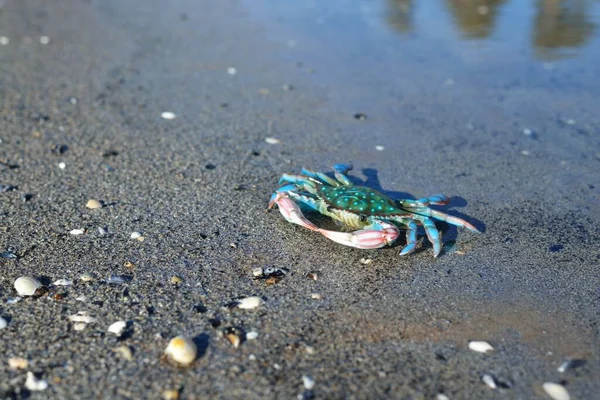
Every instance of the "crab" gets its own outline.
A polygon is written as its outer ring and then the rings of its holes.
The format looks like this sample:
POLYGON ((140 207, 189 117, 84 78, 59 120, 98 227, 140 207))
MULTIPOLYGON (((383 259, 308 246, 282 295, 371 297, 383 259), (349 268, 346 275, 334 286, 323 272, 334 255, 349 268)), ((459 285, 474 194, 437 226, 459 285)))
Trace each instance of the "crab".
POLYGON ((417 232, 419 224, 423 227, 427 236, 433 247, 433 254, 436 258, 442 250, 441 234, 435 226, 434 220, 444 221, 450 224, 466 228, 474 232, 480 232, 473 225, 464 220, 429 207, 433 205, 447 205, 450 201, 449 197, 439 194, 415 200, 407 199, 394 200, 372 188, 354 185, 345 174, 352 169, 352 164, 335 164, 334 168, 335 180, 321 172, 303 169, 299 175, 283 174, 279 182, 282 186, 272 195, 267 210, 271 210, 276 204, 283 216, 287 221, 319 233, 337 243, 362 249, 373 249, 391 245, 399 238, 401 229, 406 230, 406 244, 398 255, 408 255, 417 249, 417 232), (300 205, 338 221, 354 231, 346 232, 334 231, 320 228, 306 218, 302 212, 300 205))

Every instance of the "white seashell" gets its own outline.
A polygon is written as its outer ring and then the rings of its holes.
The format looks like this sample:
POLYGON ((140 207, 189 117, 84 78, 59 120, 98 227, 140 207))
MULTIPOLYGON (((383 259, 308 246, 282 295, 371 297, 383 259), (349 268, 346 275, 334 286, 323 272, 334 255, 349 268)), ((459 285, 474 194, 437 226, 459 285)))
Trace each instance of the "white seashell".
POLYGON ((20 296, 31 296, 35 294, 36 290, 43 285, 36 279, 31 277, 19 277, 14 283, 14 287, 20 296))
POLYGON ((0 317, 0 329, 3 329, 7 327, 8 325, 8 323, 6 319, 2 317, 0 317))
POLYGON ((172 120, 176 118, 176 114, 172 112, 168 111, 166 111, 161 113, 161 116, 163 119, 172 120))
POLYGON ((306 390, 311 390, 313 389, 315 385, 315 381, 314 380, 311 376, 305 375, 303 375, 302 378, 303 384, 306 390))
POLYGON ((237 307, 241 309, 252 309, 257 307, 261 305, 262 301, 263 300, 259 297, 255 296, 250 296, 252 297, 247 297, 237 301, 237 307))
POLYGON ((319 293, 312 293, 311 295, 311 299, 317 300, 321 300, 323 298, 321 294, 319 293))
POLYGON ((197 347, 194 342, 190 339, 184 336, 180 335, 172 339, 165 350, 165 354, 171 359, 179 364, 186 366, 191 364, 195 359, 197 355, 197 347))
POLYGON ((263 275, 263 269, 259 267, 258 268, 254 268, 252 271, 253 276, 255 277, 259 277, 263 275))
POLYGON ((375 148, 378 151, 382 151, 386 148, 385 147, 380 145, 376 145, 375 148))
POLYGON ((360 261, 360 263, 364 265, 368 265, 372 263, 373 261, 372 259, 368 258, 361 258, 360 261))
POLYGON ((246 333, 246 339, 249 340, 253 340, 257 339, 259 335, 258 332, 254 331, 251 331, 246 333))
POLYGON ((482 382, 486 384, 488 386, 493 389, 496 389, 497 387, 496 383, 494 379, 491 375, 487 374, 483 374, 481 378, 482 382))
POLYGON ((74 322, 73 329, 76 331, 82 331, 86 328, 87 324, 83 322, 76 322, 75 324, 74 322))
POLYGON ((28 360, 21 357, 12 357, 8 359, 8 364, 11 369, 15 370, 20 369, 24 369, 28 367, 28 360))
POLYGON ((36 378, 34 374, 28 370, 27 374, 27 378, 25 384, 25 388, 29 390, 30 391, 42 391, 48 388, 48 384, 47 381, 36 378))
POLYGON ((108 332, 115 334, 117 337, 121 336, 127 325, 127 321, 117 321, 109 326, 108 328, 108 332))
POLYGON ((553 400, 570 400, 571 398, 566 388, 562 385, 555 383, 547 382, 542 385, 543 389, 549 397, 550 396, 553 400))
POLYGON ((72 280, 64 279, 59 279, 52 284, 55 286, 69 286, 73 284, 73 282, 72 280))
POLYGON ((436 395, 436 400, 449 400, 449 397, 447 395, 440 393, 436 395))
POLYGON ((69 232, 72 235, 80 235, 84 233, 84 229, 74 229, 69 232))
POLYGON ((280 144, 281 142, 281 140, 276 138, 271 137, 267 137, 266 139, 265 137, 265 142, 269 144, 280 144))
POLYGON ((488 351, 493 351, 494 349, 488 342, 482 341, 470 341, 468 346, 471 350, 482 353, 486 353, 488 351))
POLYGON ((76 314, 69 317, 70 322, 89 324, 90 323, 94 323, 98 320, 96 318, 92 317, 88 313, 84 311, 81 311, 76 314))
POLYGON ((125 359, 128 361, 132 361, 133 359, 133 353, 129 346, 121 346, 116 348, 115 349, 114 347, 113 352, 118 353, 125 359))
POLYGON ((89 199, 86 204, 86 208, 91 209, 97 209, 102 208, 102 204, 98 200, 94 199, 89 199))
POLYGON ((66 167, 66 163, 62 162, 61 161, 58 165, 59 168, 61 169, 65 169, 66 167))
POLYGON ((135 231, 136 232, 132 232, 130 236, 131 239, 137 239, 141 237, 143 235, 139 232, 135 231))

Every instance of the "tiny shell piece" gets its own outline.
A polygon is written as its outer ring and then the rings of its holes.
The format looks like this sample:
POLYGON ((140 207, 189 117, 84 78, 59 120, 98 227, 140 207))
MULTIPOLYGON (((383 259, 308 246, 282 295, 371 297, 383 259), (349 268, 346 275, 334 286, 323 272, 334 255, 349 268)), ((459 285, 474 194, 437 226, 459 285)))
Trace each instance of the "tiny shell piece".
POLYGON ((554 400, 569 400, 571 399, 570 395, 567 390, 564 386, 559 384, 550 382, 546 382, 541 386, 548 396, 549 396, 554 400))
POLYGON ((322 295, 319 293, 312 293, 311 295, 311 299, 317 300, 321 300, 322 299, 322 295))
POLYGON ((261 297, 255 296, 250 296, 252 297, 247 297, 237 301, 237 307, 241 309, 252 309, 257 307, 261 305, 262 301, 261 297))
POLYGON ((450 400, 448 396, 444 394, 440 393, 439 392, 436 396, 436 400, 450 400))
POLYGON ((127 321, 117 321, 109 326, 107 331, 114 334, 118 337, 120 337, 125 329, 127 325, 127 321))
POLYGON ((361 258, 360 261, 360 263, 364 265, 368 265, 372 263, 373 261, 372 259, 368 258, 361 258))
POLYGON ((163 119, 172 120, 176 118, 176 114, 172 112, 168 111, 166 111, 161 113, 161 116, 163 119))
POLYGON ((190 339, 184 336, 179 335, 172 339, 165 350, 165 354, 171 359, 177 363, 181 365, 186 366, 190 365, 195 359, 197 355, 197 347, 194 342, 190 339))
POLYGON ((263 274, 263 269, 259 267, 258 268, 254 268, 252 271, 253 276, 256 277, 261 277, 263 274))
POLYGON ((130 236, 131 239, 138 239, 143 236, 142 235, 140 232, 134 231, 136 232, 132 232, 130 236))
POLYGON ((86 206, 89 209, 98 209, 102 207, 102 205, 99 200, 93 199, 91 199, 87 201, 86 206))
POLYGON ((94 275, 88 272, 82 274, 80 279, 84 282, 89 282, 93 280, 94 280, 94 275))
POLYGON ((267 137, 266 139, 265 137, 265 142, 269 144, 280 144, 281 142, 281 140, 276 138, 271 137, 267 137))
POLYGON ((227 340, 233 345, 233 347, 237 349, 241 343, 241 338, 239 333, 237 329, 233 327, 229 327, 231 328, 226 328, 224 331, 224 335, 227 340))
POLYGON ((94 323, 98 320, 95 318, 90 316, 87 312, 83 311, 79 311, 78 313, 69 317, 69 321, 76 323, 83 323, 85 324, 94 323))
POLYGON ((84 233, 84 229, 74 229, 69 232, 72 235, 80 235, 84 233))
POLYGON ((16 370, 20 369, 24 369, 28 367, 28 360, 24 358, 20 357, 12 357, 8 359, 8 364, 11 369, 16 370))
POLYGON ((179 390, 173 389, 168 389, 163 391, 163 400, 178 400, 180 397, 179 390))
POLYGON ((491 375, 487 374, 483 374, 481 378, 483 383, 484 383, 488 386, 493 389, 496 389, 497 387, 496 383, 494 379, 491 375))
POLYGON ((73 329, 76 331, 82 331, 86 329, 87 324, 83 322, 75 322, 73 325, 73 329))
POLYGON ((259 335, 257 331, 251 331, 246 333, 246 339, 249 340, 253 340, 257 339, 259 335))
POLYGON ((313 389, 315 385, 315 381, 314 380, 311 376, 305 375, 303 375, 302 378, 303 384, 306 390, 311 390, 313 389))
POLYGON ((30 391, 42 391, 48 388, 48 384, 47 381, 36 378, 34 374, 28 370, 27 374, 27 378, 25 384, 25 388, 29 390, 30 391))
POLYGON ((486 353, 488 351, 493 351, 494 349, 488 342, 482 341, 470 341, 468 346, 471 350, 482 353, 486 353))
POLYGON ((7 327, 8 323, 6 319, 2 317, 0 317, 0 329, 3 329, 7 327))
POLYGON ((128 347, 130 346, 121 346, 116 348, 115 349, 114 347, 113 352, 118 353, 126 360, 128 361, 132 361, 133 359, 133 355, 132 350, 128 347))
POLYGON ((30 277, 19 277, 14 283, 14 287, 20 296, 31 296, 35 294, 36 290, 43 286, 37 279, 30 277))
POLYGON ((72 280, 64 279, 59 279, 52 284, 55 286, 69 286, 73 284, 73 282, 72 280))

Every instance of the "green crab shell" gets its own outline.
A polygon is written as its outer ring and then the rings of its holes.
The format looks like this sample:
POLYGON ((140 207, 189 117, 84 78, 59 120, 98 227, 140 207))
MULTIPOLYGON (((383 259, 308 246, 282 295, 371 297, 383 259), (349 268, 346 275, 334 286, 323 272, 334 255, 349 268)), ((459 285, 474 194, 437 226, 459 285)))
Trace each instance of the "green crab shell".
POLYGON ((319 187, 318 192, 319 197, 330 207, 337 210, 367 216, 378 216, 383 217, 395 215, 402 212, 394 203, 390 198, 375 190, 367 187, 355 186, 341 186, 333 187, 323 186, 319 187))

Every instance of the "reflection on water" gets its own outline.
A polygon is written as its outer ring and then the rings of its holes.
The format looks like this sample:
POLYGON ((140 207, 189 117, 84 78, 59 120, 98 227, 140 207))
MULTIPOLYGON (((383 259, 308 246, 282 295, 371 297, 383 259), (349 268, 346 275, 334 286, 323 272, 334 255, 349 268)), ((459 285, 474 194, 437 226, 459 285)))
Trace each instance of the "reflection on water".
MULTIPOLYGON (((529 0, 534 3, 535 10, 532 15, 533 19, 529 33, 523 31, 523 35, 529 35, 537 57, 543 59, 552 59, 570 55, 565 50, 579 47, 587 43, 595 32, 596 24, 592 20, 599 17, 593 13, 592 6, 600 7, 600 0, 529 0)), ((517 6, 522 13, 527 12, 528 2, 524 0, 438 0, 443 7, 451 14, 454 24, 464 37, 470 39, 485 39, 493 35, 499 23, 506 24, 509 28, 524 29, 523 25, 510 26, 514 22, 510 19, 499 20, 503 13, 503 9, 510 5, 517 6)), ((422 4, 413 0, 387 0, 386 19, 390 25, 403 34, 411 33, 415 29, 414 16, 414 8, 422 4)))

